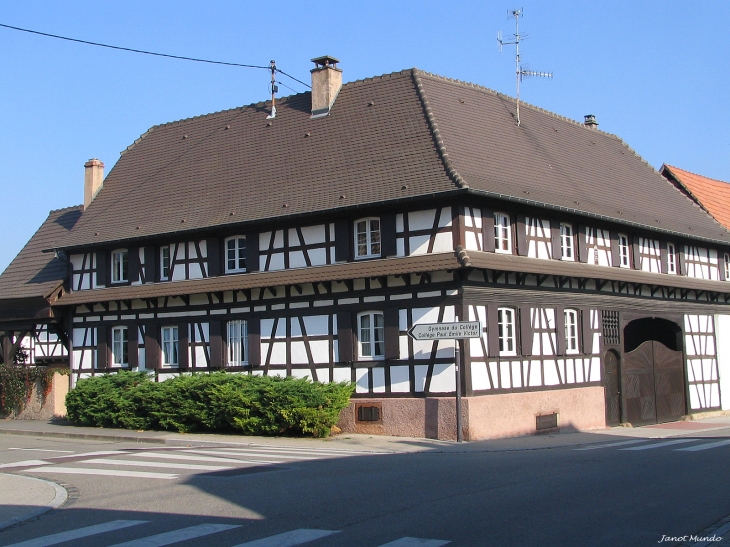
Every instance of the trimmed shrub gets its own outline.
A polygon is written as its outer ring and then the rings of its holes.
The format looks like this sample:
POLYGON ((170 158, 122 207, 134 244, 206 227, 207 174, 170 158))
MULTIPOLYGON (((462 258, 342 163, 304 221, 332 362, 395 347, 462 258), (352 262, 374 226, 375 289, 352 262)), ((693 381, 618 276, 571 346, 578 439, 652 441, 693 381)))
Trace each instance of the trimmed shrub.
POLYGON ((318 383, 303 379, 256 376, 218 372, 207 374, 183 375, 159 383, 153 382, 149 373, 121 371, 115 374, 108 374, 80 380, 66 398, 67 417, 75 423, 87 426, 169 430, 181 432, 206 431, 233 431, 251 435, 309 435, 317 437, 326 437, 339 417, 339 413, 348 403, 355 386, 350 383, 318 383))

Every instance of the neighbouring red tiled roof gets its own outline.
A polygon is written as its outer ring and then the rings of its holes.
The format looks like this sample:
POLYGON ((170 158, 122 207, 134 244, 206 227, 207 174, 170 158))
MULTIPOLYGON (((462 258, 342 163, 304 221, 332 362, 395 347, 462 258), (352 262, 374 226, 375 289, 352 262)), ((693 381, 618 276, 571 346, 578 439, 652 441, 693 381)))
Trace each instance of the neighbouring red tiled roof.
POLYGON ((327 212, 414 197, 439 195, 465 187, 492 197, 531 204, 715 242, 730 242, 730 233, 644 161, 618 137, 523 103, 520 126, 515 125, 515 100, 485 88, 412 69, 343 85, 328 117, 310 120, 310 92, 292 96, 278 102, 276 120, 267 121, 268 103, 261 103, 153 127, 125 151, 106 179, 103 187, 66 239, 66 247, 73 248, 319 212, 327 212))
POLYGON ((730 183, 706 177, 670 165, 664 164, 661 171, 666 177, 677 182, 693 198, 720 223, 730 230, 730 183))
POLYGON ((67 274, 67 263, 57 257, 51 252, 43 252, 43 250, 58 248, 81 215, 83 207, 78 206, 52 211, 41 226, 0 276, 0 300, 36 297, 48 297, 63 283, 67 274))

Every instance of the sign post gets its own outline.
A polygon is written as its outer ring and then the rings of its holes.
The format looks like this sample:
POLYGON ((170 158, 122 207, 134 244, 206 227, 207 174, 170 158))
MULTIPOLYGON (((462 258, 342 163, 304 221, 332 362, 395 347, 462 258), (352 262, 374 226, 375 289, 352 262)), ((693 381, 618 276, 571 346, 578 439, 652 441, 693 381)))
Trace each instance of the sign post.
POLYGON ((480 338, 482 333, 481 323, 477 321, 459 322, 457 317, 454 323, 443 323, 421 324, 413 325, 408 331, 408 335, 415 340, 446 340, 451 339, 456 341, 455 355, 456 405, 456 412, 457 442, 463 442, 462 429, 461 394, 461 345, 463 339, 474 338, 480 338))

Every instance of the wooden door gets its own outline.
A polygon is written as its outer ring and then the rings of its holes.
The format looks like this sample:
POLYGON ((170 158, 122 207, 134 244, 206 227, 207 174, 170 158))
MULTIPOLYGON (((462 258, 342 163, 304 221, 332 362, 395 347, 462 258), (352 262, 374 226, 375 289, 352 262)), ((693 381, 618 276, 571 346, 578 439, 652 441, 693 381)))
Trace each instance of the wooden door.
POLYGON ((686 411, 683 353, 671 350, 659 342, 650 340, 643 343, 636 350, 625 354, 621 374, 623 389, 623 399, 626 410, 626 420, 633 425, 645 425, 679 420, 686 411))
POLYGON ((614 426, 619 424, 621 419, 620 410, 620 400, 619 364, 617 354, 612 351, 608 351, 604 359, 604 375, 606 410, 606 424, 609 426, 614 426))

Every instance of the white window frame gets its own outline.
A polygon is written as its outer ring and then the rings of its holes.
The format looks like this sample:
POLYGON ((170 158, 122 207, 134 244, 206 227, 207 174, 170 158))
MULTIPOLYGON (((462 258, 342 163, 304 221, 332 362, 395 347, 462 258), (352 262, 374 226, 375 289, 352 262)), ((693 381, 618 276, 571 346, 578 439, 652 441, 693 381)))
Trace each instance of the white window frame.
POLYGON ((566 347, 566 354, 580 354, 578 335, 578 319, 579 315, 577 310, 573 309, 564 309, 564 330, 566 347))
POLYGON ((517 356, 516 313, 515 308, 501 307, 498 310, 498 324, 499 356, 517 356))
POLYGON ((161 346, 160 344, 161 354, 162 366, 167 367, 175 367, 179 366, 179 353, 180 349, 179 344, 179 330, 178 326, 167 326, 161 328, 161 346))
POLYGON ((244 366, 248 364, 247 322, 243 320, 232 320, 227 322, 227 366, 244 366))
POLYGON ((117 249, 111 252, 111 283, 123 283, 128 282, 128 267, 129 263, 128 256, 128 249, 117 249))
POLYGON ((575 261, 575 252, 573 228, 572 224, 564 223, 560 223, 560 230, 561 254, 561 259, 567 261, 575 261))
POLYGON ((725 281, 730 281, 730 253, 725 252, 724 254, 723 252, 723 264, 725 276, 725 281))
POLYGON ((169 280, 171 276, 171 245, 167 245, 160 248, 160 280, 169 280), (167 255, 165 258, 165 251, 167 251, 167 255))
POLYGON ((363 259, 380 257, 382 252, 382 235, 380 217, 367 217, 358 219, 354 222, 355 254, 355 259, 363 259), (365 230, 361 232, 360 227, 361 222, 365 224, 365 230), (377 222, 377 230, 373 230, 372 222, 377 222), (361 252, 361 246, 365 246, 365 253, 361 252), (363 241, 359 240, 361 235, 363 236, 363 241))
POLYGON ((512 229, 510 217, 508 214, 500 212, 494 212, 494 231, 495 253, 512 254, 512 229))
POLYGON ((124 367, 129 365, 128 352, 128 328, 125 326, 117 326, 112 328, 111 333, 111 350, 111 362, 113 367, 124 367), (125 353, 127 358, 125 360, 125 353))
POLYGON ((368 311, 357 314, 357 330, 358 356, 359 360, 385 360, 385 340, 384 315, 382 311, 368 311), (368 318, 368 325, 363 326, 363 319, 368 318), (376 326, 379 321, 380 326, 376 326))
POLYGON ((242 235, 237 235, 226 238, 224 243, 225 261, 225 273, 241 273, 246 272, 246 237, 242 235), (234 264, 234 267, 230 267, 230 263, 232 260, 234 264), (229 243, 233 243, 233 247, 229 248, 229 243), (230 256, 231 250, 233 253, 233 257, 230 256))
POLYGON ((630 253, 630 244, 628 235, 619 233, 618 235, 619 257, 619 266, 623 268, 631 268, 630 253), (625 241, 625 243, 621 242, 625 241))
POLYGON ((675 244, 671 243, 667 243, 667 274, 678 275, 677 260, 677 253, 675 244))

